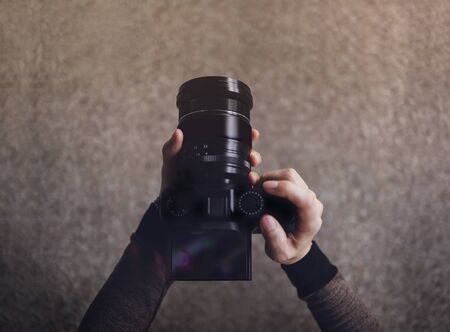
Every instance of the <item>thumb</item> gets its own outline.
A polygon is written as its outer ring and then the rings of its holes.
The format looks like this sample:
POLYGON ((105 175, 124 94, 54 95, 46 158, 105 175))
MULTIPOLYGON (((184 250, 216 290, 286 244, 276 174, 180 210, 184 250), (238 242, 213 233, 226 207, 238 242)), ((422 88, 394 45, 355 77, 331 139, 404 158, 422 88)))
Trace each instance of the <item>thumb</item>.
POLYGON ((283 261, 287 259, 287 251, 288 243, 286 234, 284 230, 276 219, 273 216, 265 214, 261 219, 260 224, 261 231, 264 238, 266 242, 266 252, 269 256, 269 257, 278 262, 283 261))
POLYGON ((173 156, 174 156, 178 153, 181 148, 183 139, 183 134, 181 130, 177 128, 173 133, 171 137, 163 146, 162 153, 164 162, 171 160, 173 156))

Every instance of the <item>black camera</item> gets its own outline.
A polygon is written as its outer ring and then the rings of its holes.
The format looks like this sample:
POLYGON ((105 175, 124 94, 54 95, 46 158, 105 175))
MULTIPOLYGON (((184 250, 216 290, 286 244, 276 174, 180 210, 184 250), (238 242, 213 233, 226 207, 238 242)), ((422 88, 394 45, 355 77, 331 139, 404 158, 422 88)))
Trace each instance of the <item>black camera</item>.
POLYGON ((160 215, 162 220, 168 222, 171 252, 171 279, 176 280, 251 280, 251 234, 259 232, 259 221, 264 212, 273 215, 282 225, 287 232, 292 231, 296 224, 297 208, 288 200, 268 194, 259 186, 251 186, 247 177, 251 169, 249 156, 252 146, 252 129, 250 123, 250 111, 254 105, 250 88, 242 82, 232 78, 216 76, 207 76, 189 80, 180 86, 176 104, 179 110, 179 121, 178 126, 183 132, 184 136, 182 148, 172 165, 174 178, 170 186, 161 193, 160 215))

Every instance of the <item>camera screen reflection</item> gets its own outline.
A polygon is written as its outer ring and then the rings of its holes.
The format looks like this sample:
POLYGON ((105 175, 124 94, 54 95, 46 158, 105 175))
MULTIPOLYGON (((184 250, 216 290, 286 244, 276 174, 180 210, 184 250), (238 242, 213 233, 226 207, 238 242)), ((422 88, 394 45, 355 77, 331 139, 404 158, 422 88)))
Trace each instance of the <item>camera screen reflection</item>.
POLYGON ((251 252, 251 236, 248 232, 230 231, 210 231, 177 232, 173 235, 171 240, 172 254, 171 270, 173 279, 182 280, 250 280, 251 252))

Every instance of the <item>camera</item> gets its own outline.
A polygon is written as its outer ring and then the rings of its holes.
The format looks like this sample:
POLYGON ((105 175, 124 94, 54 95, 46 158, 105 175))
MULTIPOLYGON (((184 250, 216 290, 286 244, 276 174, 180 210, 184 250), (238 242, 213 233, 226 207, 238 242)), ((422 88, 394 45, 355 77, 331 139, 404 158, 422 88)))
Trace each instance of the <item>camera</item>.
POLYGON ((192 79, 182 84, 179 88, 176 104, 179 110, 178 127, 183 131, 184 137, 182 147, 171 165, 174 177, 168 188, 161 193, 160 218, 168 225, 170 242, 170 264, 171 280, 251 280, 251 237, 253 233, 259 233, 259 219, 266 213, 273 215, 281 224, 287 233, 296 228, 297 208, 286 199, 268 194, 259 186, 251 186, 247 177, 251 169, 249 155, 252 148, 252 128, 250 122, 250 112, 253 106, 253 99, 250 88, 242 82, 233 78, 217 76, 205 76, 192 79))

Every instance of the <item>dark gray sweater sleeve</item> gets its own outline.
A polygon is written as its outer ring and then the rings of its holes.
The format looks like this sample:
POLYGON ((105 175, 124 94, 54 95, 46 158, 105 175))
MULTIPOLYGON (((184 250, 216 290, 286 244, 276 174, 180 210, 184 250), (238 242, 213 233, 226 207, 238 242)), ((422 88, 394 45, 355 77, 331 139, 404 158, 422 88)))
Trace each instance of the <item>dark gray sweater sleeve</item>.
POLYGON ((149 241, 152 236, 162 238, 160 230, 157 230, 159 219, 155 203, 152 203, 140 224, 138 230, 133 235, 120 260, 86 312, 79 327, 79 331, 146 331, 153 320, 164 296, 171 284, 167 279, 166 264, 160 248, 165 244, 149 241))
MULTIPOLYGON (((132 237, 120 260, 86 312, 79 327, 79 331, 146 331, 152 322, 163 299, 171 284, 168 278, 167 265, 167 232, 158 215, 157 199, 150 206, 132 237)), ((352 290, 348 286, 335 267, 320 250, 316 243, 313 243, 312 250, 301 260, 291 265, 282 265, 292 283, 297 289, 299 298, 306 302, 322 331, 381 331, 378 322, 352 290)))
POLYGON ((313 241, 313 245, 309 253, 302 260, 290 265, 282 265, 283 270, 285 270, 290 280, 297 290, 298 297, 306 302, 311 312, 322 331, 348 332, 359 331, 382 331, 381 327, 376 319, 357 295, 352 290, 345 281, 336 268, 321 251, 317 244, 313 241))

